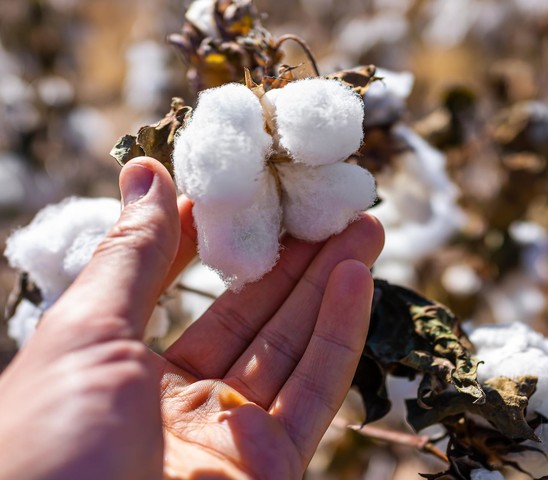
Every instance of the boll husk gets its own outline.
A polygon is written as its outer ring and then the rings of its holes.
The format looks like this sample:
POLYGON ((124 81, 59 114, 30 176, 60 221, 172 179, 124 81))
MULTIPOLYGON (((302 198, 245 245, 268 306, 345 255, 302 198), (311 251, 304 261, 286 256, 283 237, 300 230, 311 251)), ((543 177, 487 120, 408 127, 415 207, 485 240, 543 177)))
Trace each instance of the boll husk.
POLYGON ((230 84, 202 92, 189 124, 176 138, 173 156, 175 179, 180 190, 194 202, 194 214, 198 235, 198 250, 203 263, 218 272, 229 289, 238 291, 246 284, 260 279, 276 264, 279 254, 279 236, 284 229, 295 237, 312 242, 322 241, 340 232, 374 202, 376 196, 374 179, 366 169, 342 162, 361 146, 363 134, 363 102, 356 93, 336 80, 306 79, 287 84, 284 88, 255 93, 242 85, 230 84))

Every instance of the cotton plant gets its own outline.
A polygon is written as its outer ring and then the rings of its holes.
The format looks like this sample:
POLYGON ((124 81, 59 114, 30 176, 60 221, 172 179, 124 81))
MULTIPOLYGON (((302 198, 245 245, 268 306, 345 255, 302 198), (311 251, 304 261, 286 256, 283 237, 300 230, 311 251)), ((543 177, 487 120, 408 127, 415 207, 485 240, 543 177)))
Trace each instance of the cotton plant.
POLYGON ((280 248, 279 238, 282 231, 309 242, 319 242, 339 233, 376 200, 375 182, 369 171, 344 161, 361 146, 363 138, 363 101, 357 94, 337 80, 311 78, 288 83, 284 87, 265 91, 261 88, 252 89, 240 84, 230 84, 202 92, 191 119, 175 140, 173 155, 175 178, 179 189, 194 202, 193 212, 198 234, 198 248, 202 262, 218 272, 231 290, 238 291, 248 283, 258 280, 271 270, 278 260, 280 248))
MULTIPOLYGON (((93 253, 120 216, 120 200, 109 198, 93 198, 71 197, 59 203, 47 206, 37 214, 30 224, 17 230, 7 239, 5 254, 11 266, 25 275, 38 298, 33 298, 34 303, 26 299, 21 300, 8 324, 8 333, 21 347, 33 333, 43 312, 50 308, 72 283, 92 257, 93 253)), ((153 313, 145 333, 146 339, 165 336, 169 323, 165 309, 157 307, 153 313)))
MULTIPOLYGON (((500 376, 515 378, 525 375, 535 375, 538 379, 536 390, 529 400, 527 411, 529 417, 533 417, 537 413, 548 419, 548 339, 520 321, 515 323, 492 325, 482 325, 475 328, 467 326, 470 339, 476 347, 476 357, 484 363, 478 367, 478 377, 481 381, 500 376)), ((545 475, 547 466, 545 455, 538 451, 508 454, 508 459, 516 462, 535 477, 545 475)), ((548 432, 543 424, 536 429, 537 436, 541 439, 542 443, 528 441, 527 445, 548 453, 548 432)))
POLYGON ((402 152, 394 154, 376 175, 377 189, 381 202, 372 209, 372 213, 382 221, 386 234, 385 246, 375 266, 375 272, 378 277, 404 285, 413 286, 416 280, 415 266, 417 262, 444 244, 463 224, 465 217, 458 205, 459 191, 447 174, 445 156, 412 130, 403 120, 407 99, 413 89, 414 77, 410 72, 399 72, 378 68, 375 74, 379 79, 370 85, 364 97, 365 117, 364 122, 366 129, 389 128, 389 141, 401 147, 402 152))
POLYGON ((445 156, 405 125, 399 124, 393 128, 393 134, 404 141, 410 149, 394 157, 393 167, 377 175, 379 196, 384 201, 372 211, 381 221, 387 233, 385 246, 376 265, 376 272, 378 276, 406 285, 413 285, 415 281, 415 266, 417 262, 446 243, 464 224, 465 216, 458 204, 458 188, 449 178, 445 169, 445 156))

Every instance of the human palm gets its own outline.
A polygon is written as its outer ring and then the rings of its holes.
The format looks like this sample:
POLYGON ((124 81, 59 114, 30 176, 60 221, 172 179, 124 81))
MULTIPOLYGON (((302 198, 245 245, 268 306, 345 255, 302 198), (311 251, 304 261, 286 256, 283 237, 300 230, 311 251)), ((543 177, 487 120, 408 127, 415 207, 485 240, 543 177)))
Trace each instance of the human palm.
POLYGON ((195 252, 190 202, 182 198, 177 207, 172 181, 161 165, 150 159, 138 159, 122 169, 121 191, 136 189, 121 218, 79 278, 43 320, 37 333, 0 379, 0 408, 14 413, 0 422, 0 479, 63 479, 67 478, 131 480, 161 478, 162 463, 165 479, 216 478, 291 479, 301 477, 319 442, 347 392, 366 338, 373 283, 368 270, 383 247, 382 229, 376 220, 366 215, 338 235, 322 244, 309 244, 286 237, 278 264, 270 273, 238 294, 227 292, 161 356, 146 350, 139 339, 162 289, 188 264, 195 252), (26 448, 20 432, 29 430, 33 418, 33 449, 26 448), (144 189, 147 172, 152 172, 154 180, 144 189))
POLYGON ((370 300, 370 277, 364 264, 372 264, 381 246, 378 225, 369 217, 365 217, 346 232, 323 245, 311 245, 288 238, 284 244, 284 252, 277 267, 266 278, 237 295, 226 293, 157 361, 162 370, 161 396, 166 445, 166 468, 172 478, 187 478, 179 472, 188 472, 188 459, 200 457, 204 475, 220 474, 227 471, 252 478, 300 478, 320 439, 341 403, 348 388, 365 339, 370 300), (372 243, 372 248, 363 248, 364 236, 372 243))

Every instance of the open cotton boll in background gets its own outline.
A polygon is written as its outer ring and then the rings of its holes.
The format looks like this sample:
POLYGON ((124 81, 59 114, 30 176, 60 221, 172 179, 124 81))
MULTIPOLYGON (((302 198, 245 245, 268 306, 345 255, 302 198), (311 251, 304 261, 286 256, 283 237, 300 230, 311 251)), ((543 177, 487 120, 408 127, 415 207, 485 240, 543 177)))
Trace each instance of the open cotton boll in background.
POLYGON ((198 252, 203 263, 218 271, 227 286, 234 291, 241 289, 245 284, 259 279, 272 269, 278 258, 279 244, 278 240, 281 220, 281 209, 274 179, 271 175, 264 174, 261 179, 254 199, 250 206, 244 209, 239 209, 219 211, 197 201, 193 208, 198 236, 198 252))
MULTIPOLYGON (((321 165, 333 163, 346 159, 361 146, 363 135, 363 103, 360 97, 348 87, 335 80, 315 79, 306 79, 288 84, 271 98, 275 108, 275 121, 280 143, 296 161, 312 165, 321 165)), ((271 92, 266 92, 267 98, 271 92)))
POLYGON ((218 28, 217 28, 214 17, 215 5, 215 0, 195 0, 190 5, 185 14, 185 19, 190 22, 196 27, 205 35, 214 38, 219 36, 218 28))
POLYGON ((176 138, 174 147, 173 160, 176 182, 181 191, 194 201, 199 201, 204 205, 213 205, 217 208, 245 207, 251 202, 259 187, 258 178, 264 167, 265 157, 271 146, 272 139, 263 129, 264 120, 260 102, 252 92, 242 85, 231 84, 203 92, 189 124, 176 138))
POLYGON ((14 315, 8 320, 8 336, 14 340, 19 348, 23 346, 34 332, 43 312, 41 308, 38 307, 31 302, 25 299, 23 299, 18 306, 14 315))
MULTIPOLYGON (((186 287, 204 292, 212 296, 217 297, 221 295, 225 290, 225 286, 219 274, 206 266, 202 262, 197 262, 184 270, 180 278, 180 283, 186 287)), ((198 293, 183 290, 181 296, 181 303, 183 311, 189 316, 190 321, 194 321, 200 317, 209 307, 213 303, 213 299, 198 293)))
POLYGON ((475 469, 470 472, 470 480, 504 480, 503 474, 497 471, 493 471, 485 469, 475 469))
POLYGON ((414 77, 412 73, 408 72, 394 72, 386 69, 378 68, 374 74, 382 80, 373 82, 369 87, 364 97, 365 123, 368 128, 377 126, 390 125, 400 119, 406 107, 405 101, 410 94, 414 84, 414 77))
POLYGON ((380 219, 386 231, 386 239, 384 248, 375 266, 377 276, 409 286, 413 286, 414 276, 412 269, 407 269, 407 275, 401 268, 394 271, 394 260, 414 265, 427 255, 447 242, 464 223, 465 217, 458 204, 458 191, 447 175, 445 168, 445 157, 407 127, 400 125, 395 128, 397 135, 404 139, 411 149, 395 158, 393 170, 377 175, 378 190, 382 203, 373 208, 372 213, 380 219), (391 273, 396 273, 397 277, 392 277, 391 273))
POLYGON ((339 233, 363 211, 370 207, 376 199, 375 181, 372 175, 366 170, 356 165, 343 163, 311 167, 300 164, 283 164, 278 167, 282 184, 283 225, 289 233, 297 238, 309 241, 322 241, 335 234, 339 233))
POLYGON ((44 308, 49 307, 64 291, 72 282, 81 268, 91 257, 96 246, 114 224, 120 215, 120 201, 108 198, 98 198, 94 199, 71 197, 58 204, 48 206, 39 212, 29 225, 16 231, 8 238, 5 254, 11 266, 21 271, 28 273, 30 278, 41 291, 44 308), (90 247, 86 252, 85 246, 90 247))
POLYGON ((548 418, 548 339, 539 334, 523 323, 516 322, 511 324, 501 325, 484 325, 474 328, 470 325, 466 325, 467 332, 476 349, 476 357, 485 363, 478 366, 478 379, 482 381, 499 376, 514 378, 523 375, 533 375, 538 376, 537 389, 529 400, 528 413, 537 412, 548 418))

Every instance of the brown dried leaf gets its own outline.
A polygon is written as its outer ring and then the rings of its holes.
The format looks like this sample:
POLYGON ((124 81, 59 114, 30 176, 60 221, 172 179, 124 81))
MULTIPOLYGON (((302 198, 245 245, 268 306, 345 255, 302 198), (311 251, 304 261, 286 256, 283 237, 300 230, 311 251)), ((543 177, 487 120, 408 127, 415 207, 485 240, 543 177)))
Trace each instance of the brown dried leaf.
POLYGON ((147 126, 141 127, 138 132, 137 136, 129 135, 123 136, 113 148, 110 153, 118 162, 122 166, 133 158, 144 155, 152 157, 158 160, 167 168, 171 175, 173 175, 171 159, 174 139, 178 129, 184 126, 186 120, 192 109, 184 104, 184 100, 175 96, 172 100, 170 112, 161 120, 155 124, 147 126))
POLYGON ((418 431, 436 423, 443 423, 452 417, 461 416, 466 413, 470 413, 479 415, 491 423, 498 431, 509 439, 518 440, 528 439, 538 441, 534 431, 525 420, 525 411, 529 398, 534 392, 537 380, 534 376, 524 376, 516 379, 500 377, 488 381, 482 386, 486 396, 485 402, 480 404, 471 397, 448 389, 428 399, 428 409, 422 408, 417 400, 407 400, 408 420, 414 429, 418 431))

